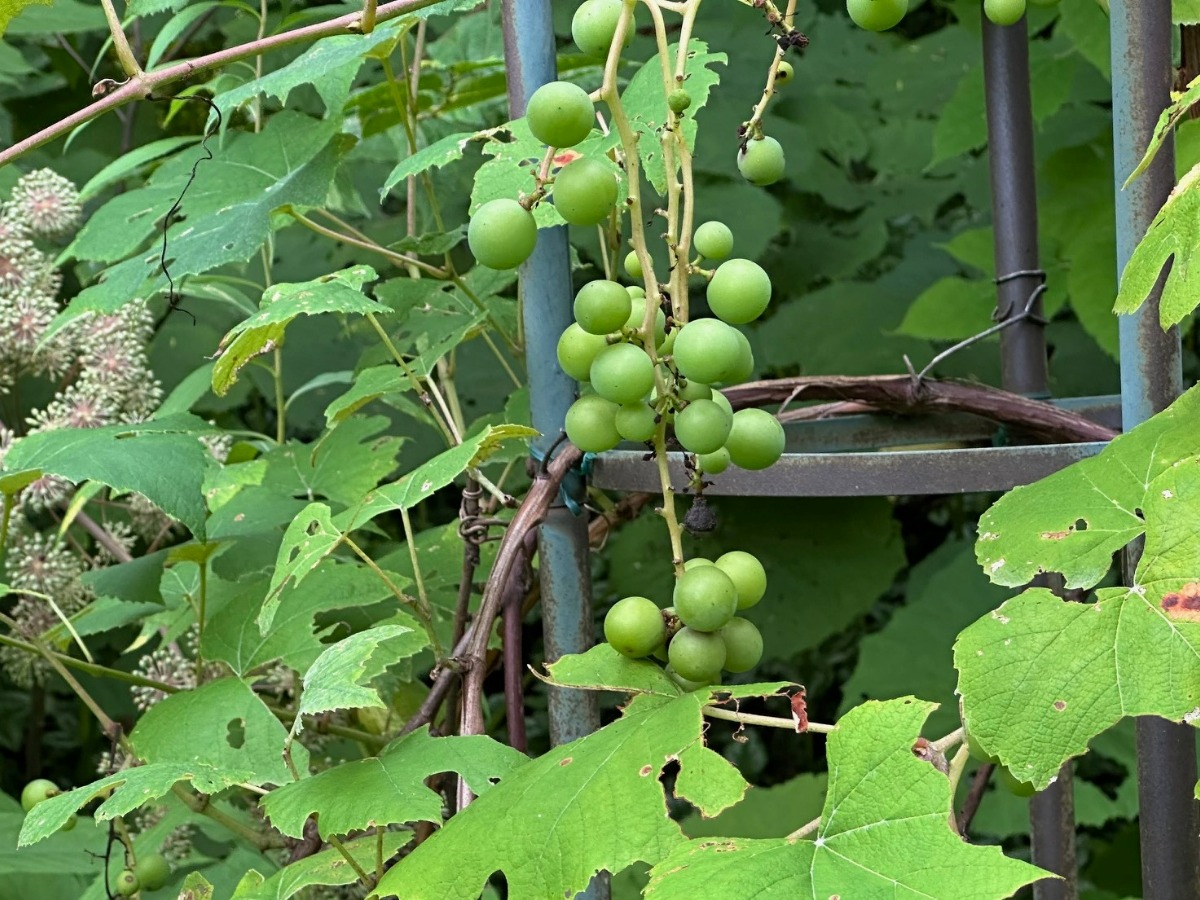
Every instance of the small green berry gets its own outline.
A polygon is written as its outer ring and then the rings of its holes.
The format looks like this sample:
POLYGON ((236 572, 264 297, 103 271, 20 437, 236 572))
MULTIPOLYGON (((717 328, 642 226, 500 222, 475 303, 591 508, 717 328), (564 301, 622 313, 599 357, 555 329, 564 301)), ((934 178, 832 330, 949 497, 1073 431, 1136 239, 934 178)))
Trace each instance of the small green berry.
POLYGON ((667 99, 669 108, 676 114, 681 114, 690 107, 692 101, 689 93, 685 90, 681 88, 677 88, 670 93, 667 99))

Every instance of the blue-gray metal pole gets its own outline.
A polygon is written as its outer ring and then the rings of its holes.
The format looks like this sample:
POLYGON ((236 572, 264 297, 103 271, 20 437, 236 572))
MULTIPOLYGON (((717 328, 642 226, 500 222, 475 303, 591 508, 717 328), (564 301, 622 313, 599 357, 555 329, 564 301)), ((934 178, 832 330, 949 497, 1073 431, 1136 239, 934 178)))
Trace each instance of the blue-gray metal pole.
MULTIPOLYGON (((562 432, 566 411, 575 398, 576 384, 557 364, 556 349, 559 336, 572 323, 572 290, 566 227, 541 229, 533 255, 519 270, 532 424, 542 434, 534 444, 544 455, 562 432)), ((552 506, 539 531, 539 558, 545 650, 547 660, 587 650, 593 642, 587 522, 560 503, 552 506)), ((504 0, 502 9, 510 115, 523 116, 528 99, 538 87, 557 78, 551 0, 504 0)), ((552 688, 549 695, 550 735, 555 744, 568 742, 595 731, 600 722, 594 693, 552 688)))
MULTIPOLYGON (((1150 169, 1126 189, 1120 188, 1145 151, 1159 115, 1168 104, 1173 74, 1171 0, 1110 0, 1118 265, 1121 271, 1174 186, 1174 152, 1169 140, 1150 169)), ((1143 893, 1146 900, 1193 900, 1200 895, 1198 820, 1194 793, 1197 776, 1195 733, 1190 726, 1149 717, 1136 721, 1143 893)), ((1182 390, 1181 346, 1177 328, 1164 332, 1159 325, 1160 284, 1138 313, 1120 318, 1123 428, 1128 431, 1170 404, 1182 390)), ((1126 552, 1125 569, 1127 584, 1131 582, 1141 547, 1126 552)))

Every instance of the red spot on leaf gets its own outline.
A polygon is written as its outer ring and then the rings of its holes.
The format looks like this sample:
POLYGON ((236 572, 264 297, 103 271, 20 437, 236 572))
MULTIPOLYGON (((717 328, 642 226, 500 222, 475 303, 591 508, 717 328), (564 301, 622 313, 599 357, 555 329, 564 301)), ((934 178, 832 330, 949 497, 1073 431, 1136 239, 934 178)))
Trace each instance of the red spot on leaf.
POLYGON ((573 762, 573 757, 566 757, 559 761, 560 767, 567 766, 573 762))
POLYGON ((1176 591, 1164 595, 1160 603, 1161 608, 1171 619, 1195 622, 1200 622, 1200 582, 1193 582, 1184 585, 1176 591))
POLYGON ((643 777, 649 776, 652 772, 654 768, 650 765, 646 765, 641 768, 639 774, 643 777))
POLYGON ((1066 701, 1060 700, 1056 700, 1053 704, 1054 709, 1060 712, 1064 711, 1067 707, 1066 701))

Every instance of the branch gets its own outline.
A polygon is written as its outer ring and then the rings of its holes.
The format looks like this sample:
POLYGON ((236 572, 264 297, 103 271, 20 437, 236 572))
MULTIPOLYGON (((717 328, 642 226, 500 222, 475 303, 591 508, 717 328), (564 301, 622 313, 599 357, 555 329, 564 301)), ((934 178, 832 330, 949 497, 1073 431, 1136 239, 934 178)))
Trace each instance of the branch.
MULTIPOLYGON (((836 376, 813 376, 754 382, 722 390, 735 408, 801 400, 822 400, 864 402, 887 412, 909 414, 929 411, 971 413, 1011 427, 1016 431, 1044 441, 1070 443, 1112 440, 1117 432, 1081 416, 1050 404, 988 386, 957 380, 923 380, 917 383, 908 375, 858 377, 836 376)), ((780 416, 784 421, 791 417, 802 418, 800 410, 780 416)))
MULTIPOLYGON (((148 98, 158 89, 203 71, 293 44, 313 41, 323 37, 360 32, 363 13, 355 12, 325 22, 293 29, 179 63, 164 69, 134 77, 104 94, 99 100, 0 152, 0 167, 49 142, 102 114, 134 101, 148 98)), ((378 6, 375 21, 379 23, 431 6, 440 0, 394 0, 378 6)), ((107 84, 111 86, 114 82, 99 82, 97 88, 107 84)))

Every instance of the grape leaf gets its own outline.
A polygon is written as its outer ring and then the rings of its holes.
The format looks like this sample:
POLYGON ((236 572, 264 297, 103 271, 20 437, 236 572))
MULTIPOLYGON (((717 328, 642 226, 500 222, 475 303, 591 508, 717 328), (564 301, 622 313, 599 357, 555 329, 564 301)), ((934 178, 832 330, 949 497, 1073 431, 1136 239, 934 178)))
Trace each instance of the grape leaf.
MULTIPOLYGON (((672 699, 641 694, 625 707, 623 717, 588 736, 556 748, 511 773, 385 874, 372 897, 399 895, 407 900, 476 898, 492 871, 503 871, 511 900, 572 896, 583 890, 598 870, 619 871, 639 859, 654 863, 684 839, 677 824, 667 816, 659 774, 665 764, 701 742, 703 697, 684 695, 672 699), (494 839, 498 833, 506 834, 503 843, 494 839)), ((721 778, 692 800, 712 812, 737 801, 745 787, 742 781, 734 790, 721 778)))
POLYGON ((992 315, 996 305, 996 287, 989 281, 952 276, 938 280, 919 295, 909 307, 897 333, 930 340, 962 340, 993 325, 992 315))
POLYGON ((691 838, 710 836, 763 838, 784 837, 795 829, 795 823, 808 821, 820 814, 827 783, 826 774, 804 773, 786 782, 769 787, 752 786, 743 801, 714 817, 703 817, 698 813, 689 814, 680 822, 684 832, 691 838))
POLYGON ((96 821, 106 821, 130 812, 169 793, 174 785, 187 780, 200 792, 208 794, 217 793, 232 784, 247 781, 254 775, 251 770, 215 768, 202 763, 160 762, 138 766, 117 772, 90 784, 64 793, 40 803, 26 816, 18 842, 18 846, 26 846, 46 838, 58 831, 76 811, 112 790, 111 795, 93 812, 96 821))
POLYGON ((283 344, 287 326, 299 315, 313 316, 326 313, 385 314, 391 312, 389 308, 366 297, 361 291, 364 283, 376 280, 378 276, 370 266, 358 265, 308 282, 275 285, 264 294, 259 312, 238 324, 223 337, 218 349, 219 355, 212 371, 212 387, 217 396, 224 396, 237 380, 238 372, 255 357, 275 349, 283 344))
POLYGON ((1172 0, 1171 6, 1172 10, 1172 22, 1179 24, 1193 24, 1200 23, 1200 0, 1172 0))
POLYGON ((389 858, 411 840, 411 834, 403 831, 386 832, 378 841, 374 835, 351 841, 343 841, 341 848, 331 848, 291 863, 264 879, 260 875, 257 883, 240 883, 230 900, 288 900, 309 886, 341 886, 354 884, 359 878, 341 851, 349 853, 363 869, 370 871, 375 867, 377 853, 382 852, 384 859, 389 858))
POLYGON ((41 474, 54 474, 74 483, 97 482, 118 491, 142 493, 162 511, 184 524, 198 539, 205 537, 205 507, 202 489, 204 476, 216 463, 197 435, 211 432, 213 427, 191 416, 182 415, 159 420, 86 429, 66 428, 33 433, 15 441, 4 458, 3 473, 7 479, 22 474, 34 481, 41 474))
POLYGON ((1200 229, 1196 224, 1200 211, 1200 191, 1195 190, 1200 174, 1199 164, 1181 179, 1151 223, 1146 234, 1138 244, 1124 269, 1114 309, 1117 314, 1129 314, 1140 308, 1155 286, 1164 268, 1173 261, 1161 295, 1159 319, 1164 329, 1179 323, 1197 307, 1200 291, 1188 272, 1194 255, 1200 247, 1200 229))
POLYGON ((35 4, 50 5, 53 0, 0 0, 0 37, 2 37, 10 21, 23 11, 27 7, 35 4))
POLYGON ((530 761, 525 755, 484 735, 431 737, 427 725, 390 743, 377 757, 348 761, 305 780, 280 787, 264 798, 263 805, 272 824, 285 834, 300 838, 309 815, 316 814, 320 836, 341 835, 366 828, 420 821, 442 823, 443 797, 425 785, 425 778, 445 771, 463 775, 474 794, 482 797, 498 781, 530 761))
POLYGON ((304 687, 295 729, 302 725, 301 716, 342 709, 385 708, 387 704, 369 684, 391 665, 424 649, 428 642, 423 634, 403 625, 383 624, 357 633, 330 646, 312 663, 304 677, 304 687))
MULTIPOLYGON (((293 780, 281 756, 287 731, 245 681, 235 678, 222 678, 191 690, 173 694, 155 705, 141 717, 129 737, 134 753, 147 763, 174 763, 192 766, 207 766, 214 770, 214 783, 284 784, 293 780)), ((303 746, 293 746, 292 754, 299 771, 308 771, 308 753, 303 746)))
POLYGON ((458 161, 463 157, 469 144, 476 141, 485 141, 502 132, 504 127, 476 132, 460 132, 448 135, 423 148, 400 162, 389 174, 380 190, 381 203, 396 185, 414 175, 458 161))
POLYGON ((652 871, 647 900, 716 896, 826 900, 834 896, 865 898, 920 897, 950 900, 1000 900, 1045 874, 1026 863, 1004 857, 997 847, 975 847, 965 843, 950 827, 951 794, 947 777, 912 754, 911 747, 934 704, 907 699, 865 704, 844 716, 829 740, 829 786, 823 812, 813 839, 737 839, 703 838, 678 845, 652 871))
POLYGON ((412 389, 412 381, 397 364, 367 367, 356 373, 352 387, 330 403, 325 410, 327 428, 332 428, 349 418, 355 412, 372 401, 381 399, 432 425, 432 421, 423 408, 400 395, 412 389))
POLYGON ((608 642, 603 642, 580 654, 568 654, 545 666, 555 684, 630 693, 645 693, 673 697, 684 692, 659 666, 648 660, 634 660, 619 654, 608 642))
POLYGON ((1098 455, 1079 462, 1033 484, 1015 488, 992 506, 980 519, 976 559, 994 583, 1019 587, 1043 572, 1061 572, 1069 588, 1094 586, 1110 568, 1112 555, 1138 536, 1146 526, 1141 515, 1153 480, 1180 459, 1195 453, 1195 435, 1200 427, 1200 391, 1192 389, 1167 409, 1113 442, 1098 455))
POLYGON ((1178 462, 1151 482, 1140 503, 1146 527, 1145 548, 1130 588, 1099 589, 1093 604, 1065 603, 1045 589, 1028 590, 963 631, 954 648, 965 720, 984 751, 996 754, 1020 778, 1042 787, 1052 781, 1063 761, 1086 751, 1089 741, 1125 716, 1151 715, 1194 723, 1200 716, 1200 529, 1196 526, 1200 500, 1200 456, 1178 462))
POLYGON ((314 502, 305 507, 290 523, 283 537, 267 594, 257 617, 258 628, 265 634, 271 627, 284 590, 290 584, 295 588, 340 544, 343 536, 333 522, 329 507, 322 503, 314 502))

